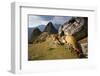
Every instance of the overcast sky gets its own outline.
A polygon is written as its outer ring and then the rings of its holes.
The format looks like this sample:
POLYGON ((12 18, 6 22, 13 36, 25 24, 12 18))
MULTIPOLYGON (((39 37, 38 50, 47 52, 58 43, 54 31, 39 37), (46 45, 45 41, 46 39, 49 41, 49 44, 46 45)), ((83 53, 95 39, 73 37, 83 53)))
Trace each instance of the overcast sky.
POLYGON ((71 16, 52 16, 38 15, 29 15, 29 27, 35 27, 41 25, 47 25, 48 22, 52 22, 54 24, 63 24, 70 19, 71 19, 71 16))

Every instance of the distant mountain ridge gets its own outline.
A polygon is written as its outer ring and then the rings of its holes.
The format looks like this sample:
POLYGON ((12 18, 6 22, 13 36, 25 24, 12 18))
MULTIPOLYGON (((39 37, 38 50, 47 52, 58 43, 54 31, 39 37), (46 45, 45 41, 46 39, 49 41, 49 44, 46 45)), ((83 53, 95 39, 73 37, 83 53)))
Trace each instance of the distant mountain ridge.
POLYGON ((35 28, 31 27, 29 28, 28 29, 28 40, 31 40, 31 35, 34 29, 35 28))
POLYGON ((37 27, 41 30, 39 31, 43 32, 46 26, 47 25, 40 25, 38 26, 37 27))
POLYGON ((58 23, 52 25, 56 28, 55 29, 59 30, 59 26, 60 28, 61 24, 56 24, 58 23))

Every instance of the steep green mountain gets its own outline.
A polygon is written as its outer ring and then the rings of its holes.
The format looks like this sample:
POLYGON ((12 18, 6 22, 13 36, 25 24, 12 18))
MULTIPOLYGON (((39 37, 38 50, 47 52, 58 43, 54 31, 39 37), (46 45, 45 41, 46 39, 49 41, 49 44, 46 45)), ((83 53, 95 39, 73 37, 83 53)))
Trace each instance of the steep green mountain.
POLYGON ((42 32, 38 29, 40 28, 34 28, 34 29, 31 35, 31 41, 29 42, 34 42, 42 32))
POLYGON ((52 22, 49 22, 46 26, 44 30, 44 32, 48 32, 48 34, 57 34, 58 32, 56 28, 54 27, 52 22))

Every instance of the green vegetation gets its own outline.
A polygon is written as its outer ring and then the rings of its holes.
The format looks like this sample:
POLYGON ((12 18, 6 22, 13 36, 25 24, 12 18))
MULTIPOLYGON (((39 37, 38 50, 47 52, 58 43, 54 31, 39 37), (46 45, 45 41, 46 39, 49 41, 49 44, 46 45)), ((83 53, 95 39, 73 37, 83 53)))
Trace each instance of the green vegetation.
POLYGON ((29 56, 28 54, 28 60, 43 60, 58 59, 69 59, 78 58, 78 57, 75 51, 71 52, 73 50, 68 50, 70 49, 66 48, 66 45, 58 45, 54 44, 52 40, 49 38, 47 38, 46 41, 42 42, 38 43, 40 42, 37 43, 29 44, 28 51, 29 56))

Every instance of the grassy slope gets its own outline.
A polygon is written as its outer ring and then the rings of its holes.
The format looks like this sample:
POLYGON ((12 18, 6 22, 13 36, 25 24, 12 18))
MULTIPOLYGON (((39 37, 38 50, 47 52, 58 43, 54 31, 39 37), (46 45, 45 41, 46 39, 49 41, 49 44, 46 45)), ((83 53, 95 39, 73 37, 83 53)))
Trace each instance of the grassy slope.
POLYGON ((69 59, 78 58, 76 53, 73 51, 72 54, 70 49, 69 51, 66 47, 65 49, 65 45, 60 46, 62 45, 57 45, 57 46, 53 43, 51 39, 48 38, 45 42, 43 42, 35 44, 31 44, 31 47, 29 43, 28 54, 28 59, 31 60, 42 60, 55 59, 69 59))

